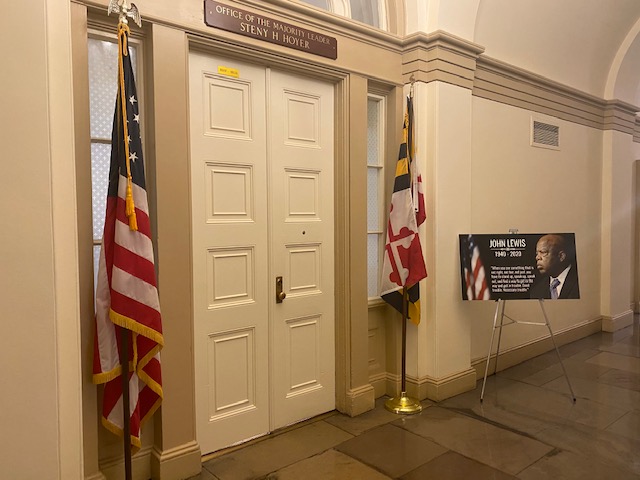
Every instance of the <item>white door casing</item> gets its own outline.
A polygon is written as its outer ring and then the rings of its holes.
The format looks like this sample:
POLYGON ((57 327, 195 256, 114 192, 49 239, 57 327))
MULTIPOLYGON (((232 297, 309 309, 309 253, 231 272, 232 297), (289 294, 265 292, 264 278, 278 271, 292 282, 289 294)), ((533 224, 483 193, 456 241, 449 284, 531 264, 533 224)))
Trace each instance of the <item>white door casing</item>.
POLYGON ((335 407, 333 249, 333 85, 234 60, 218 58, 201 53, 190 53, 190 106, 194 312, 194 341, 197 439, 204 454, 266 433, 280 427, 331 410, 335 407), (275 303, 275 276, 282 276, 286 297, 282 303, 275 303), (236 77, 219 73, 219 66, 234 69, 240 74, 236 77))

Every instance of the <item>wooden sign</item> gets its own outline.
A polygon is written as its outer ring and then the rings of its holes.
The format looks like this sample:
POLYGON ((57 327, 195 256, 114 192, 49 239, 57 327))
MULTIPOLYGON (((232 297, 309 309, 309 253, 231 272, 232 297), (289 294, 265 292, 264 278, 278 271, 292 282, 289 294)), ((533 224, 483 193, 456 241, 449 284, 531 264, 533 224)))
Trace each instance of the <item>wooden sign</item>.
POLYGON ((332 37, 277 20, 240 9, 211 0, 205 0, 204 8, 206 25, 242 35, 332 59, 337 59, 337 39, 332 37))

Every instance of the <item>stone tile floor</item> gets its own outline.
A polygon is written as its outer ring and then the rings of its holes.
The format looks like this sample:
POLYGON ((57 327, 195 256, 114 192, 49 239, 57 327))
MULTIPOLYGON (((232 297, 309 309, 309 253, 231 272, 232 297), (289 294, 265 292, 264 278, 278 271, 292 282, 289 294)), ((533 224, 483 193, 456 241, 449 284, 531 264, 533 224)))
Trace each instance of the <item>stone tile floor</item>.
POLYGON ((378 400, 374 410, 353 418, 332 412, 222 454, 215 454, 204 462, 201 474, 188 480, 281 480, 352 479, 372 480, 465 479, 477 480, 492 479, 555 480, 640 479, 640 322, 637 315, 633 325, 614 333, 601 332, 564 346, 560 350, 577 402, 573 402, 555 350, 489 377, 482 404, 479 400, 483 381, 478 382, 476 389, 438 403, 424 401, 421 414, 406 416, 397 415, 384 410, 384 398, 378 400))

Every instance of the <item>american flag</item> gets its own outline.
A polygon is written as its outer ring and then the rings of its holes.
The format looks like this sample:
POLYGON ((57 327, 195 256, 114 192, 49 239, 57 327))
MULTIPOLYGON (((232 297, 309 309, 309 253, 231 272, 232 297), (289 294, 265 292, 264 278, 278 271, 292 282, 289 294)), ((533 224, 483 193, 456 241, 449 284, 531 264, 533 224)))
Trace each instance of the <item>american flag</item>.
POLYGON ((461 250, 463 269, 463 292, 467 300, 490 300, 490 291, 487 285, 485 270, 480 254, 480 250, 476 244, 473 235, 469 234, 463 241, 461 250))
POLYGON ((160 351, 164 343, 163 338, 145 181, 140 132, 140 116, 136 90, 127 42, 129 29, 124 23, 119 24, 119 71, 118 90, 113 125, 111 158, 105 224, 100 256, 96 295, 96 331, 94 347, 93 383, 104 384, 102 424, 111 431, 122 436, 124 430, 123 407, 122 371, 120 359, 121 335, 129 335, 130 440, 134 453, 140 446, 140 427, 160 405, 162 398, 160 351))
POLYGON ((399 312, 403 313, 403 289, 407 287, 408 301, 408 318, 417 325, 420 321, 419 281, 427 276, 426 268, 419 238, 418 227, 426 219, 421 177, 418 172, 414 160, 413 106, 411 97, 407 97, 407 110, 405 114, 403 128, 404 139, 400 147, 387 230, 387 236, 383 262, 383 267, 381 283, 382 298, 399 312))

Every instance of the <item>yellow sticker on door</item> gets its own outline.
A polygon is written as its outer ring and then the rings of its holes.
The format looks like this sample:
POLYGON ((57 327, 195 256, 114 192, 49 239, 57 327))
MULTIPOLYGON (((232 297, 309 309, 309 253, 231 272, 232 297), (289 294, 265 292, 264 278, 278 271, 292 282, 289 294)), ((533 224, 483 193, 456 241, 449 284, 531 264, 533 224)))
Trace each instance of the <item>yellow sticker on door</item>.
POLYGON ((236 69, 228 67, 220 66, 218 66, 218 73, 222 75, 228 76, 236 78, 239 78, 239 71, 236 69))

